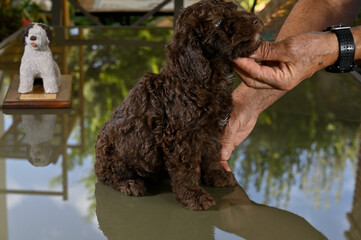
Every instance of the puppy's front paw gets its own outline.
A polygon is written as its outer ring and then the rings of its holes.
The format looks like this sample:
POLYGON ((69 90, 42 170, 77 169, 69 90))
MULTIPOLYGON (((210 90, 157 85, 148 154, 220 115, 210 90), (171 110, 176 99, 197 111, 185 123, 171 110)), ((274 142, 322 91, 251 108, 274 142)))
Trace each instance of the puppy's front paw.
POLYGON ((208 209, 216 204, 215 200, 205 191, 202 189, 198 189, 200 190, 190 190, 181 197, 177 197, 177 200, 188 208, 192 210, 204 210, 208 209))
POLYGON ((232 172, 229 172, 223 169, 219 170, 214 170, 208 173, 204 176, 204 181, 206 185, 218 187, 233 186, 237 185, 238 184, 232 172))

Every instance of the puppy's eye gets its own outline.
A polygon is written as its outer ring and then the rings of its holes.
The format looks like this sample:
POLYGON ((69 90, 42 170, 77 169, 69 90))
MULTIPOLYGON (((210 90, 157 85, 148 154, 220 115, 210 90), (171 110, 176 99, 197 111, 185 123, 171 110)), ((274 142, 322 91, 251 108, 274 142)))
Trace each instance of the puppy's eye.
POLYGON ((224 19, 220 19, 215 25, 216 28, 217 26, 217 28, 222 24, 223 20, 224 19))

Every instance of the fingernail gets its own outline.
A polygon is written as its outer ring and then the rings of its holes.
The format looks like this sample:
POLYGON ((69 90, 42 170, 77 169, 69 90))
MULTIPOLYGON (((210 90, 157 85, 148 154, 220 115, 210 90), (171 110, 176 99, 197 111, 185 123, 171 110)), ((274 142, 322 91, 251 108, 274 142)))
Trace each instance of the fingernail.
POLYGON ((250 58, 257 58, 257 54, 256 53, 252 53, 249 57, 250 58))
POLYGON ((227 171, 230 172, 231 170, 229 166, 227 161, 220 161, 221 166, 227 171))
POLYGON ((223 159, 227 160, 229 157, 229 151, 225 149, 222 149, 221 152, 222 159, 223 159))

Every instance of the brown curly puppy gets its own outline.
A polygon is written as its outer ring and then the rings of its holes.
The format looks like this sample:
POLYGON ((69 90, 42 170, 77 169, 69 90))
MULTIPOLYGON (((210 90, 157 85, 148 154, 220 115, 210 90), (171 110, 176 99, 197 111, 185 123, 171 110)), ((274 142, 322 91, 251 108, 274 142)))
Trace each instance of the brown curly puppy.
POLYGON ((257 17, 244 11, 234 3, 221 0, 204 0, 187 7, 181 14, 178 20, 170 43, 166 46, 167 64, 159 74, 147 73, 132 90, 122 104, 115 109, 110 119, 100 130, 96 144, 96 155, 95 172, 100 181, 127 195, 143 195, 146 190, 144 179, 156 179, 165 171, 169 173, 173 190, 178 200, 188 208, 196 210, 207 209, 215 204, 214 200, 200 185, 201 178, 206 185, 217 186, 237 185, 233 174, 224 170, 220 164, 220 140, 224 126, 232 109, 232 59, 251 54, 259 45, 263 25, 257 17))

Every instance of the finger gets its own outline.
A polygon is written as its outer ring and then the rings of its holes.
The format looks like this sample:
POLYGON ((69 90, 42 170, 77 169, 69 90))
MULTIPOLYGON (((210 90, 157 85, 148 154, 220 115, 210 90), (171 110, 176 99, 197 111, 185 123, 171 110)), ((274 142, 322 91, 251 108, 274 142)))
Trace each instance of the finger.
POLYGON ((220 160, 222 161, 226 161, 230 158, 233 151, 238 144, 239 144, 236 138, 237 136, 238 138, 237 133, 240 127, 239 122, 235 116, 234 117, 234 113, 231 113, 230 118, 227 124, 224 129, 224 132, 221 139, 221 147, 222 145, 220 160))
POLYGON ((254 59, 268 61, 281 61, 283 56, 282 55, 278 53, 277 49, 279 48, 279 44, 274 42, 261 42, 261 43, 257 50, 250 56, 249 57, 254 59))
POLYGON ((231 172, 231 170, 229 166, 227 161, 220 161, 221 166, 222 166, 226 171, 231 172))
POLYGON ((259 89, 274 89, 274 87, 268 84, 263 82, 264 81, 257 80, 253 78, 247 73, 237 66, 235 64, 234 69, 234 71, 237 73, 244 83, 245 84, 249 87, 259 89))
POLYGON ((242 71, 247 74, 242 75, 245 77, 246 83, 252 84, 256 85, 255 81, 261 82, 259 84, 257 85, 266 84, 261 86, 266 88, 268 87, 264 85, 268 85, 274 88, 279 89, 283 89, 285 84, 285 80, 283 69, 277 66, 272 66, 272 67, 265 65, 261 65, 257 63, 251 58, 239 58, 234 60, 235 65, 236 63, 235 71, 242 71))
POLYGON ((234 135, 232 132, 225 130, 224 134, 221 140, 222 149, 221 150, 221 161, 227 161, 230 157, 235 147, 234 146, 234 135))
POLYGON ((227 161, 228 161, 234 149, 234 144, 232 140, 233 139, 233 135, 232 131, 227 128, 229 128, 228 125, 227 125, 223 136, 221 140, 222 150, 221 148, 220 157, 220 163, 223 168, 228 171, 231 171, 227 161))
POLYGON ((259 81, 264 81, 264 83, 266 83, 270 81, 276 77, 277 73, 275 70, 276 67, 272 67, 265 65, 261 65, 250 58, 238 58, 234 60, 235 70, 240 70, 246 73, 251 77, 259 81))
POLYGON ((221 161, 227 161, 229 159, 234 148, 233 147, 231 144, 224 144, 223 142, 221 152, 221 161))

